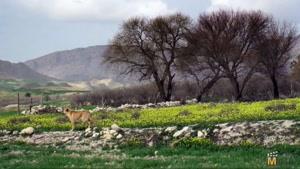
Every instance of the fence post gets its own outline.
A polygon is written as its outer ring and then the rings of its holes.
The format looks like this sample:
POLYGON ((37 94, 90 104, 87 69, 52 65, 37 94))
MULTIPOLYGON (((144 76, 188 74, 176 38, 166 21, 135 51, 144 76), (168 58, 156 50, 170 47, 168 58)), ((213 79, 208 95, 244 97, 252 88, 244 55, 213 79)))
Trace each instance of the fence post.
POLYGON ((19 99, 20 96, 18 91, 17 105, 19 106, 17 106, 18 108, 18 112, 20 115, 20 97, 19 99))

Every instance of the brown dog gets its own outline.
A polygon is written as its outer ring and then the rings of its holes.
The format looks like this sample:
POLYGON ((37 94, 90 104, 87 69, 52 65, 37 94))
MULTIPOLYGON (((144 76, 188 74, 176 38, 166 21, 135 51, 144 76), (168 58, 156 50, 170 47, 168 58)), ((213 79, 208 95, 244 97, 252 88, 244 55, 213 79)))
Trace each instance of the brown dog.
POLYGON ((91 122, 92 121, 90 112, 86 111, 72 111, 68 108, 67 108, 65 109, 64 110, 64 114, 67 116, 70 121, 72 125, 72 130, 71 130, 72 132, 75 128, 75 122, 80 121, 82 121, 84 123, 88 123, 88 127, 90 128, 91 122))

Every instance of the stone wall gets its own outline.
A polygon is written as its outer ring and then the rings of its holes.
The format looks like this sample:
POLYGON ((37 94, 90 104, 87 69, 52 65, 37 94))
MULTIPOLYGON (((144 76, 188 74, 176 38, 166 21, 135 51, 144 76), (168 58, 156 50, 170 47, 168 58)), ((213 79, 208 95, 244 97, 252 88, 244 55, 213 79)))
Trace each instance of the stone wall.
POLYGON ((32 127, 27 128, 20 131, 16 131, 0 130, 0 142, 15 142, 13 141, 24 142, 34 144, 60 145, 64 144, 67 148, 72 149, 80 148, 89 149, 108 147, 115 148, 124 144, 137 144, 151 147, 157 144, 164 144, 171 145, 185 138, 192 138, 209 139, 214 143, 220 145, 237 145, 245 143, 269 146, 277 144, 289 144, 291 145, 300 144, 300 121, 284 120, 278 120, 276 121, 242 122, 243 123, 227 123, 219 124, 207 129, 199 128, 199 125, 194 125, 186 126, 181 128, 174 126, 159 128, 121 128, 115 124, 108 128, 99 129, 96 127, 92 129, 90 127, 84 131, 60 131, 36 133, 32 127))

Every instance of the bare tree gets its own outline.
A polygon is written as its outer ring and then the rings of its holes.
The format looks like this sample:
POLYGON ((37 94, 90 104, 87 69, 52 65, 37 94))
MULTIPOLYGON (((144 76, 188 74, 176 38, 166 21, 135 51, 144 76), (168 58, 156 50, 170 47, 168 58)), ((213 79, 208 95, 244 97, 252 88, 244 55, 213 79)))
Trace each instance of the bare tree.
POLYGON ((161 99, 167 101, 171 99, 174 85, 175 69, 175 61, 181 53, 182 48, 186 46, 185 35, 189 28, 191 23, 190 18, 181 14, 175 14, 173 15, 157 17, 153 19, 141 18, 134 18, 125 22, 122 27, 120 33, 117 34, 113 40, 110 47, 105 54, 105 62, 111 64, 124 65, 125 69, 122 73, 125 74, 133 74, 138 76, 140 80, 148 80, 152 79, 154 80, 161 99))
POLYGON ((261 64, 260 71, 264 74, 271 80, 273 87, 273 98, 279 98, 278 77, 286 73, 285 69, 287 68, 288 63, 292 57, 291 52, 296 43, 297 39, 296 31, 295 27, 285 23, 282 24, 278 22, 272 21, 269 26, 265 34, 260 38, 260 42, 258 45, 258 51, 259 57, 261 64))
POLYGON ((292 74, 291 73, 292 80, 299 82, 300 82, 300 55, 298 55, 297 58, 298 59, 291 62, 292 74))
POLYGON ((196 83, 198 88, 197 93, 197 100, 199 103, 202 99, 203 95, 209 91, 214 85, 217 81, 223 77, 222 74, 221 70, 217 64, 212 60, 208 57, 201 56, 199 52, 199 46, 198 42, 199 38, 195 33, 191 32, 188 36, 188 40, 189 44, 186 50, 184 57, 179 57, 177 67, 179 71, 183 72, 188 77, 192 78, 196 83))
POLYGON ((196 56, 205 58, 201 60, 208 67, 210 74, 210 81, 213 83, 222 76, 228 78, 234 90, 234 95, 236 100, 242 99, 242 95, 246 85, 254 73, 258 64, 258 61, 255 54, 256 40, 264 31, 267 26, 269 18, 258 11, 254 11, 250 12, 242 11, 221 10, 219 11, 200 15, 196 28, 193 35, 194 39, 190 43, 195 45, 196 52, 196 56))

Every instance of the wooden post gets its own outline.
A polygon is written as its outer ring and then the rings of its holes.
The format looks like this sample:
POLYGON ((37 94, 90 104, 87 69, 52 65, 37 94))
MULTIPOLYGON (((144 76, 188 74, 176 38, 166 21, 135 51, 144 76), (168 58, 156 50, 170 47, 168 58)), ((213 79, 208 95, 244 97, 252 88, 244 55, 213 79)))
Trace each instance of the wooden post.
POLYGON ((17 102, 18 108, 18 112, 20 115, 20 97, 19 99, 20 96, 18 91, 18 97, 17 102))
POLYGON ((43 105, 43 97, 44 95, 42 93, 41 98, 41 105, 43 105))
POLYGON ((31 113, 32 105, 32 96, 30 99, 30 111, 31 113))

